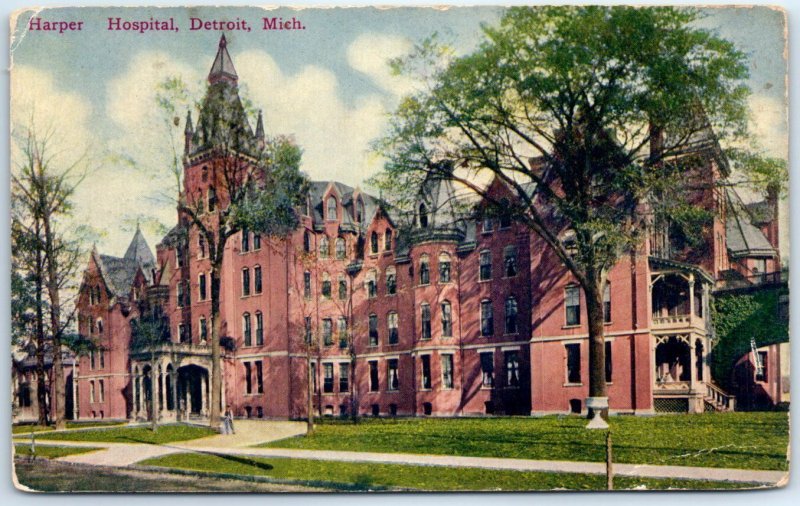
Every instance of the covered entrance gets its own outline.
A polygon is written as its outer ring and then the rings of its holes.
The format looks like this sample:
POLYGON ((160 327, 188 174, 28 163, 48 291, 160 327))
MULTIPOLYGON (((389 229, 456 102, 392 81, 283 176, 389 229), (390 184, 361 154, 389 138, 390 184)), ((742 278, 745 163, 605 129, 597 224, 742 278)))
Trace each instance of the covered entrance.
POLYGON ((200 366, 192 364, 178 368, 177 380, 177 384, 179 415, 181 419, 198 418, 204 418, 208 416, 209 382, 209 377, 208 370, 200 366))

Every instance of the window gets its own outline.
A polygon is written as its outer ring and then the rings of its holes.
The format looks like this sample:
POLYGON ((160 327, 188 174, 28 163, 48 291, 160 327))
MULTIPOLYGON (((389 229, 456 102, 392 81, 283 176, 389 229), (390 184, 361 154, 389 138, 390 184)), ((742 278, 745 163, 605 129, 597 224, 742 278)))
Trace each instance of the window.
POLYGON ((202 341, 206 341, 208 336, 208 331, 206 319, 202 316, 199 321, 199 332, 200 340, 202 341))
POLYGON ((501 203, 501 207, 503 208, 502 214, 500 216, 500 229, 507 229, 511 227, 512 221, 511 215, 509 209, 510 204, 507 199, 502 199, 501 203))
POLYGON ((494 227, 494 222, 493 218, 489 217, 485 217, 483 220, 483 233, 490 233, 493 231, 494 227))
POLYGON ((339 392, 344 393, 349 391, 349 378, 350 364, 346 363, 339 363, 339 392))
POLYGON ((335 242, 335 253, 336 259, 340 260, 345 259, 346 255, 346 243, 344 238, 338 237, 335 242))
POLYGON ((479 280, 482 281, 490 280, 492 275, 491 252, 486 250, 480 252, 479 261, 479 280))
POLYGON ((385 233, 384 234, 384 250, 387 251, 391 251, 393 248, 392 240, 393 238, 393 233, 391 229, 386 229, 385 233))
POLYGON ((376 314, 369 314, 369 346, 377 346, 379 338, 378 335, 378 319, 376 314))
POLYGON ((257 393, 264 393, 263 384, 263 365, 262 361, 255 361, 256 371, 256 383, 257 393))
POLYGON ((254 269, 254 290, 256 294, 260 294, 263 288, 262 279, 262 270, 261 266, 256 266, 254 269))
POLYGON ((96 367, 95 353, 94 350, 90 350, 89 353, 90 365, 90 369, 95 369, 96 367))
POLYGON ((310 316, 306 316, 304 319, 304 339, 306 344, 310 344, 312 337, 312 320, 310 316))
POLYGON ((420 355, 421 363, 421 389, 431 389, 431 374, 430 359, 430 355, 420 355))
POLYGON ((334 390, 333 363, 323 363, 323 393, 332 393, 334 390))
POLYGON ((250 273, 249 268, 242 268, 242 296, 250 296, 250 273))
POLYGON ((606 282, 603 293, 603 299, 604 323, 611 323, 611 296, 610 283, 606 282))
POLYGON ((185 298, 184 293, 184 285, 183 281, 179 281, 176 286, 176 303, 177 307, 183 307, 185 298))
POLYGON ((441 354, 442 376, 442 387, 446 389, 451 389, 454 387, 453 372, 453 354, 441 354))
POLYGON ((251 320, 250 313, 243 313, 243 332, 244 346, 252 346, 251 320))
POLYGON ((581 367, 580 344, 576 343, 574 344, 569 344, 565 345, 567 356, 567 383, 581 383, 581 367))
POLYGON ((768 382, 768 369, 767 365, 768 361, 768 353, 765 351, 758 351, 758 359, 756 373, 756 381, 763 382, 768 382))
POLYGON ((241 251, 244 252, 249 252, 250 250, 250 235, 248 230, 244 229, 241 232, 241 251))
POLYGON ((327 201, 327 205, 326 220, 337 220, 337 202, 335 196, 330 196, 327 201))
POLYGON ((429 223, 428 220, 428 215, 426 205, 425 207, 424 203, 419 205, 419 211, 418 216, 419 220, 419 224, 421 228, 427 228, 429 223))
POLYGON ((325 346, 329 346, 333 344, 332 327, 332 320, 328 318, 322 319, 322 331, 323 343, 325 346))
POLYGON ((255 313, 256 321, 256 345, 263 345, 264 343, 263 315, 260 311, 255 313))
POLYGON ((339 316, 337 324, 337 331, 340 343, 340 348, 346 348, 348 339, 347 330, 347 320, 344 316, 339 316))
POLYGON ((430 306, 424 302, 421 306, 421 338, 426 340, 431 339, 431 313, 430 306))
POLYGON ((187 343, 191 341, 191 337, 188 328, 185 324, 182 323, 178 325, 178 329, 179 341, 182 343, 187 343))
POLYGON ((580 290, 578 286, 570 286, 565 288, 566 325, 580 325, 580 290))
POLYGON ((493 352, 484 352, 480 354, 480 359, 482 375, 482 387, 492 387, 494 383, 494 356, 493 352))
POLYGON ((253 249, 258 251, 261 247, 261 238, 260 234, 254 233, 253 236, 253 249))
POLYGON ((439 283, 447 283, 451 281, 451 265, 450 256, 443 252, 439 257, 439 283))
POLYGON ((308 231, 305 231, 303 237, 303 246, 304 252, 309 253, 311 252, 311 242, 310 235, 308 231))
POLYGON ((321 293, 324 298, 331 298, 332 293, 332 289, 330 277, 329 277, 328 273, 323 273, 322 280, 321 289, 321 293))
POLYGON ((207 285, 206 276, 203 272, 199 276, 199 300, 204 301, 207 297, 207 285))
POLYGON ((394 267, 388 267, 386 271, 386 291, 387 295, 396 295, 396 271, 394 267))
POLYGON ((393 391, 398 390, 399 388, 398 359, 387 359, 387 383, 388 381, 387 389, 393 391))
POLYGON ((103 333, 103 320, 100 318, 98 318, 96 322, 97 324, 98 334, 102 335, 103 333))
POLYGON ((206 248, 206 244, 204 236, 200 235, 198 239, 198 248, 199 258, 205 258, 207 255, 206 248))
POLYGON ((329 254, 329 241, 327 237, 323 235, 320 240, 319 245, 319 254, 320 258, 328 258, 329 254))
POLYGON ((208 211, 211 212, 215 211, 217 203, 217 198, 215 190, 213 187, 210 187, 208 191, 208 211))
POLYGON ((311 274, 309 271, 305 271, 304 274, 304 297, 307 299, 311 297, 311 274))
POLYGON ((387 316, 388 338, 388 344, 392 345, 394 344, 398 344, 399 340, 398 325, 398 314, 395 312, 390 312, 387 316))
POLYGON ((448 300, 441 303, 441 311, 442 337, 452 337, 452 312, 451 305, 448 300))
POLYGON ((93 403, 95 402, 95 385, 94 381, 90 381, 90 402, 93 403))
POLYGON ((504 250, 504 257, 505 277, 511 277, 516 276, 517 272, 517 251, 515 246, 507 246, 504 250))
POLYGON ((518 351, 514 350, 510 351, 506 351, 504 355, 506 371, 506 385, 509 387, 520 387, 520 369, 518 351))
POLYGON ((377 284, 376 277, 377 279, 377 274, 375 270, 370 270, 367 275, 367 279, 366 282, 367 286, 368 298, 373 298, 377 297, 377 284))
POLYGON ((100 369, 104 369, 105 367, 105 350, 101 350, 103 349, 99 350, 100 365, 100 369))
POLYGON ((338 298, 341 300, 345 300, 347 297, 347 285, 346 280, 343 276, 339 276, 338 281, 338 298))
POLYGON ((491 300, 482 300, 481 303, 481 335, 485 337, 488 336, 492 336, 494 333, 493 310, 491 300))
POLYGON ((612 350, 611 341, 607 341, 604 343, 605 347, 604 351, 605 367, 605 381, 608 383, 612 382, 612 350))
POLYGON ((370 236, 370 250, 372 254, 377 254, 379 250, 378 240, 378 236, 377 232, 373 231, 370 236))
POLYGON ((423 255, 420 260, 420 264, 419 273, 420 277, 419 284, 422 285, 426 285, 430 283, 430 274, 429 261, 427 255, 423 255))
MULTIPOLYGON (((183 248, 180 247, 176 249, 176 268, 182 268, 183 266, 183 257, 184 253, 183 248)), ((95 302, 91 302, 89 303, 93 303, 95 302)))
POLYGON ((196 197, 195 202, 197 209, 197 213, 198 215, 206 213, 205 212, 205 202, 202 196, 202 192, 199 192, 196 197))
POLYGON ((360 196, 357 201, 356 212, 356 221, 359 223, 363 222, 365 213, 363 200, 360 196))
POLYGON ((370 385, 369 387, 371 392, 375 392, 379 391, 378 361, 369 361, 369 368, 370 376, 369 374, 370 381, 370 385))
POLYGON ((243 362, 244 367, 245 371, 245 394, 253 394, 252 387, 252 367, 250 362, 243 362))
POLYGON ((517 321, 518 308, 516 299, 512 295, 505 300, 505 334, 514 334, 518 332, 517 321))

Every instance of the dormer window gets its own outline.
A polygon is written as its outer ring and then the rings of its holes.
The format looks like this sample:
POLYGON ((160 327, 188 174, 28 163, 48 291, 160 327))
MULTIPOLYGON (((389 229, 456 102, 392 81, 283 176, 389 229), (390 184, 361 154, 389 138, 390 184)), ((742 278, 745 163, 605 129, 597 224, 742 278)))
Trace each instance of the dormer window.
POLYGON ((391 251, 393 246, 392 245, 392 240, 393 234, 391 229, 386 229, 384 237, 384 250, 387 251, 391 251))
POLYGON ((423 228, 427 228, 429 223, 428 220, 428 213, 425 204, 420 204, 419 209, 419 225, 423 228))
POLYGON ((330 221, 335 221, 337 218, 337 202, 335 196, 331 196, 327 198, 326 219, 330 221))
POLYGON ((356 211, 356 222, 360 223, 363 222, 365 213, 363 200, 359 197, 357 202, 356 211))

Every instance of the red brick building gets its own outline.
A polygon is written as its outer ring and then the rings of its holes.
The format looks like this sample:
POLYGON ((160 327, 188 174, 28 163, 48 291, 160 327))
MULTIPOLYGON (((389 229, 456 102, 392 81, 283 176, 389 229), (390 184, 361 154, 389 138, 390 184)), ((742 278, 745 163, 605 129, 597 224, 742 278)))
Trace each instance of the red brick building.
MULTIPOLYGON (((466 202, 446 180, 432 178, 421 188, 413 217, 398 216, 369 194, 337 182, 313 181, 298 229, 285 240, 272 240, 244 231, 228 241, 222 273, 223 399, 241 417, 301 418, 307 416, 309 365, 312 369, 314 408, 318 414, 424 415, 538 414, 584 412, 588 388, 588 328, 583 295, 563 265, 531 230, 503 218, 480 218, 481 202, 466 202)), ((144 419, 151 416, 150 395, 156 395, 160 419, 175 420, 208 416, 210 392, 210 267, 204 242, 181 214, 176 225, 157 246, 155 257, 138 230, 122 259, 92 252, 84 278, 79 303, 80 332, 95 339, 100 350, 80 359, 76 383, 79 417, 144 419), (134 336, 142 302, 157 308, 168 329, 158 343, 144 346, 134 336)), ((696 196, 720 212, 707 232, 707 248, 688 252, 664 234, 658 234, 611 270, 606 295, 606 373, 611 412, 643 414, 724 408, 728 397, 711 383, 708 359, 713 333, 708 316, 710 298, 717 284, 734 281, 748 282, 752 273, 778 271, 777 201, 771 201, 772 219, 753 223, 738 212, 735 220, 725 215, 735 196, 708 193, 696 196)), ((211 164, 220 116, 246 136, 245 148, 265 140, 261 115, 253 131, 237 94, 238 79, 223 38, 208 78, 209 86, 196 128, 187 117, 183 191, 211 217, 226 199, 217 193, 211 164)), ((698 149, 708 149, 706 177, 724 177, 726 166, 710 138, 699 140, 698 149)), ((495 180, 489 191, 501 199, 508 190, 495 180)))

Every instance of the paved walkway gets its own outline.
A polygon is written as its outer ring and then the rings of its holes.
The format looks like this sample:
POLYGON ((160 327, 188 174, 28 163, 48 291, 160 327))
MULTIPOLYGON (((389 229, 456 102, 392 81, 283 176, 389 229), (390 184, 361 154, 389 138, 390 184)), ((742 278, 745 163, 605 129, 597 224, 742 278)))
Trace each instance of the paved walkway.
MULTIPOLYGON (((145 459, 180 452, 200 451, 219 454, 258 457, 278 457, 332 461, 478 468, 503 470, 605 474, 605 464, 596 462, 550 461, 502 458, 336 451, 266 448, 252 448, 253 445, 290 437, 305 433, 305 424, 298 422, 262 422, 242 420, 235 423, 236 435, 217 435, 199 439, 162 445, 108 443, 96 442, 37 441, 37 445, 51 445, 97 447, 105 449, 100 451, 63 457, 57 460, 92 465, 126 467, 145 459)), ((699 467, 614 464, 614 475, 619 476, 650 478, 696 479, 717 481, 752 482, 770 485, 782 485, 788 482, 788 472, 699 467)))

